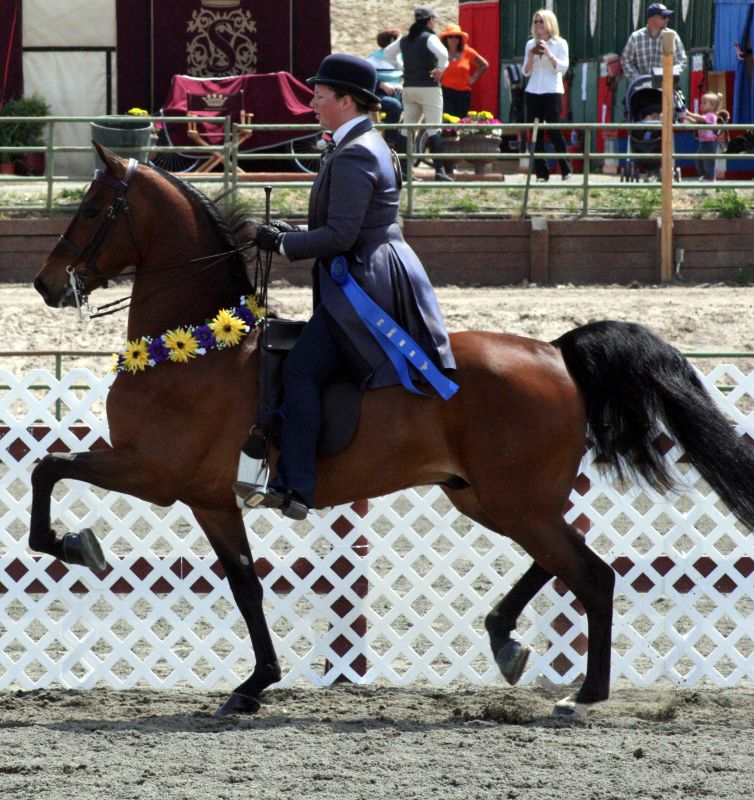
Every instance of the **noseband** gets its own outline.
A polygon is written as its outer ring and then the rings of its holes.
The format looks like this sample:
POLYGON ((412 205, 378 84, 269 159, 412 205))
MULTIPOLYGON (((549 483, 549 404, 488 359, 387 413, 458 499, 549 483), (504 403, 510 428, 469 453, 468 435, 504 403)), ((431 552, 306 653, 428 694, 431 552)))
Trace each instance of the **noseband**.
POLYGON ((116 222, 121 211, 125 211, 135 248, 141 258, 141 251, 126 196, 131 182, 139 163, 136 159, 130 158, 122 181, 115 179, 99 168, 95 171, 94 180, 103 182, 117 192, 115 199, 108 209, 106 217, 85 247, 81 249, 64 235, 59 236, 59 242, 75 253, 77 260, 66 268, 69 277, 70 291, 74 297, 77 309, 81 311, 82 304, 87 305, 89 290, 84 279, 93 275, 105 289, 109 282, 97 265, 96 261, 116 222), (77 272, 77 265, 83 262, 84 266, 77 272))

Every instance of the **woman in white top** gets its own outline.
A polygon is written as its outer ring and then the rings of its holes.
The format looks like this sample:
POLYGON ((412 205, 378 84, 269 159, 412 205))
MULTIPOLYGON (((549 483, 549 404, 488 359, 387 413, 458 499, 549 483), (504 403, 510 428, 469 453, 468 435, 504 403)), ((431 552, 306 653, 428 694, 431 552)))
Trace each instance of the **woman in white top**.
MULTIPOLYGON (((540 122, 557 123, 561 121, 564 94, 563 77, 569 66, 569 54, 567 41, 560 37, 558 21, 554 13, 544 8, 534 12, 531 30, 532 37, 526 44, 522 72, 528 79, 526 94, 527 121, 532 122, 537 118, 540 122)), ((555 152, 566 153, 566 142, 560 130, 550 130, 548 134, 555 152)), ((538 181, 549 181, 549 171, 546 160, 539 158, 533 163, 538 181)), ((559 163, 562 180, 570 179, 572 172, 570 164, 566 158, 560 158, 559 163)), ((534 143, 534 152, 544 152, 544 137, 540 132, 534 143)))

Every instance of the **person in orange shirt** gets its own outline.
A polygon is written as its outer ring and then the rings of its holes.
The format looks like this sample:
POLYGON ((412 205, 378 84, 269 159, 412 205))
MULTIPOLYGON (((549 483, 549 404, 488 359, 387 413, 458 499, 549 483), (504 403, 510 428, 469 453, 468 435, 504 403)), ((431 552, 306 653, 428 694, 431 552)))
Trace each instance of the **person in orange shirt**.
POLYGON ((462 118, 467 116, 471 104, 472 86, 489 66, 488 62, 475 50, 467 44, 469 36, 459 25, 449 24, 439 37, 448 50, 449 64, 443 73, 441 83, 443 98, 443 112, 462 118))

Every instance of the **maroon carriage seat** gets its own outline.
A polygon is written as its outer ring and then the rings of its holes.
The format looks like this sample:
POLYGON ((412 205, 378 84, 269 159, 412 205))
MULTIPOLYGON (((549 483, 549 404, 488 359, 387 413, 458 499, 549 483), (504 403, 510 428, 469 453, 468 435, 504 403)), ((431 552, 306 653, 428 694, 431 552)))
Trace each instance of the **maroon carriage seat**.
MULTIPOLYGON (((316 124, 317 120, 309 104, 314 92, 289 73, 281 71, 273 73, 249 74, 237 76, 202 78, 185 75, 174 75, 171 81, 170 89, 160 112, 164 116, 226 116, 217 110, 221 102, 232 118, 240 122, 242 112, 253 116, 254 124, 316 124)), ((252 136, 246 136, 240 148, 241 152, 273 150, 315 137, 315 132, 291 130, 255 130, 252 136)), ((192 170, 201 167, 203 171, 213 168, 204 165, 205 153, 198 158, 196 152, 190 149, 199 142, 189 132, 185 123, 162 123, 161 143, 186 148, 183 169, 192 170)), ((203 122, 196 125, 197 132, 207 143, 216 144, 222 141, 223 125, 203 122)), ((161 164, 157 164, 173 171, 180 171, 167 164, 161 164)), ((166 159, 184 154, 164 153, 166 159)))
MULTIPOLYGON (((222 144, 225 132, 225 123, 216 119, 230 118, 231 123, 246 125, 251 124, 254 115, 244 109, 244 95, 243 91, 229 93, 211 92, 200 93, 186 92, 186 113, 198 119, 187 124, 186 133, 195 144, 202 146, 209 146, 222 144)), ((207 154, 206 159, 194 167, 196 172, 206 172, 223 163, 224 155, 221 151, 207 154)), ((252 135, 252 131, 239 131, 238 140, 240 146, 252 135)), ((245 171, 238 166, 239 173, 245 171)))

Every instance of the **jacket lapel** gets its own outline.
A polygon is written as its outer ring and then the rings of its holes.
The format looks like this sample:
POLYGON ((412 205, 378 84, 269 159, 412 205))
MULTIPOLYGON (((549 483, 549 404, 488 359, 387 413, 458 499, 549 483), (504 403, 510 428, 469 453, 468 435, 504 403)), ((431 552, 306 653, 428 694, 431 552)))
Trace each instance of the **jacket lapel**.
POLYGON ((366 132, 373 129, 371 119, 367 118, 349 130, 343 139, 334 149, 323 163, 313 183, 309 201, 308 222, 310 227, 320 227, 324 221, 318 219, 317 211, 319 195, 323 192, 329 194, 329 176, 333 161, 347 144, 354 139, 366 132))

